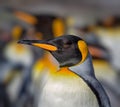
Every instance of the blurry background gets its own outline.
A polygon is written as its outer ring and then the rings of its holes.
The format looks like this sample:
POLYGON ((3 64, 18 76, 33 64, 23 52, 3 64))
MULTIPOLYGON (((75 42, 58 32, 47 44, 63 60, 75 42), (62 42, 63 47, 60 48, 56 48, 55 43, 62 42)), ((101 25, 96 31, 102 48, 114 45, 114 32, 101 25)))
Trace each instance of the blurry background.
POLYGON ((95 70, 95 74, 106 90, 109 96, 111 101, 111 105, 114 107, 120 107, 120 46, 120 0, 102 0, 98 1, 94 0, 41 0, 0 0, 0 107, 32 107, 37 104, 37 102, 39 99, 39 95, 38 95, 40 88, 39 89, 41 73, 45 70, 56 70, 58 65, 56 61, 49 53, 45 52, 41 49, 31 47, 17 44, 17 41, 21 39, 49 39, 66 34, 72 34, 80 36, 85 39, 88 44, 89 50, 93 58, 93 62, 95 70))

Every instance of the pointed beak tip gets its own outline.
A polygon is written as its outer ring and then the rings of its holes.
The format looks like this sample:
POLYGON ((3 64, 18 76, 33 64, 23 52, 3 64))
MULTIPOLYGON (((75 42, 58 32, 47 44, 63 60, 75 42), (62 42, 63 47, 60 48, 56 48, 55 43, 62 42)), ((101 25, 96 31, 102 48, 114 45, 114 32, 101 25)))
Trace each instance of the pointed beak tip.
POLYGON ((31 45, 31 43, 27 40, 20 40, 16 43, 21 44, 26 44, 31 45))
POLYGON ((16 43, 20 44, 23 44, 22 40, 20 40, 16 43))
POLYGON ((28 42, 24 40, 20 40, 16 43, 21 44, 28 44, 28 42))
POLYGON ((35 46, 49 51, 56 51, 57 49, 57 47, 53 45, 49 44, 48 43, 43 41, 29 40, 20 40, 16 43, 21 44, 23 44, 35 46))

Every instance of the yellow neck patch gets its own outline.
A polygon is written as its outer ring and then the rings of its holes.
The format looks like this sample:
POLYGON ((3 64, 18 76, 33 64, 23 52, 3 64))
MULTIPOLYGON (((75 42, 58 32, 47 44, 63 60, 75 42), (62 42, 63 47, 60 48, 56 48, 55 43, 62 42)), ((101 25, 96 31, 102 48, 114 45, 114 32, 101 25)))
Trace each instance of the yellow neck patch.
POLYGON ((77 77, 78 79, 78 76, 74 73, 71 71, 70 71, 68 67, 62 67, 64 68, 60 68, 58 71, 54 72, 51 71, 50 73, 52 77, 57 78, 76 78, 77 77))
POLYGON ((80 40, 78 42, 78 47, 81 53, 82 57, 82 59, 80 63, 83 63, 81 62, 85 61, 86 58, 88 54, 88 49, 87 45, 84 41, 80 40))

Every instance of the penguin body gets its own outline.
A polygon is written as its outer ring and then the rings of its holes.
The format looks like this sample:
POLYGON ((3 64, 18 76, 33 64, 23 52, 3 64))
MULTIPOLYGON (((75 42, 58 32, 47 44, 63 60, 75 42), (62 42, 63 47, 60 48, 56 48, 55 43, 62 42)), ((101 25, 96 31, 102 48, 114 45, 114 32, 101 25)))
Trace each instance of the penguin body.
POLYGON ((61 68, 58 72, 48 73, 46 82, 44 82, 44 87, 40 88, 41 92, 39 94, 39 107, 79 107, 81 104, 81 107, 99 107, 98 104, 97 100, 94 94, 88 86, 83 79, 79 78, 76 74, 72 73, 68 68, 61 68))
POLYGON ((66 35, 54 39, 52 40, 42 41, 36 40, 38 41, 32 40, 22 40, 18 43, 31 45, 39 47, 49 51, 56 59, 59 62, 60 68, 58 71, 51 71, 49 72, 45 71, 45 72, 40 80, 41 82, 39 95, 38 99, 39 99, 38 107, 110 107, 110 103, 106 93, 101 85, 94 75, 94 71, 92 63, 91 57, 88 50, 87 45, 84 40, 76 36, 70 35, 66 35))

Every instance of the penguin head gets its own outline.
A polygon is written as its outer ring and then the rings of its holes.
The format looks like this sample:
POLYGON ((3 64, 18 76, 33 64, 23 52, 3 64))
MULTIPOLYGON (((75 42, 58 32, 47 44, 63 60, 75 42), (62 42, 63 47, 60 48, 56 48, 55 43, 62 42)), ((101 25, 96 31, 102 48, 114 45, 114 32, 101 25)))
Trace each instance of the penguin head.
POLYGON ((71 35, 64 35, 53 39, 44 41, 45 40, 20 40, 18 43, 31 45, 39 47, 49 51, 56 59, 59 63, 61 68, 66 66, 68 67, 76 65, 76 64, 84 62, 87 57, 88 53, 88 50, 86 42, 84 40, 77 36, 71 35))

